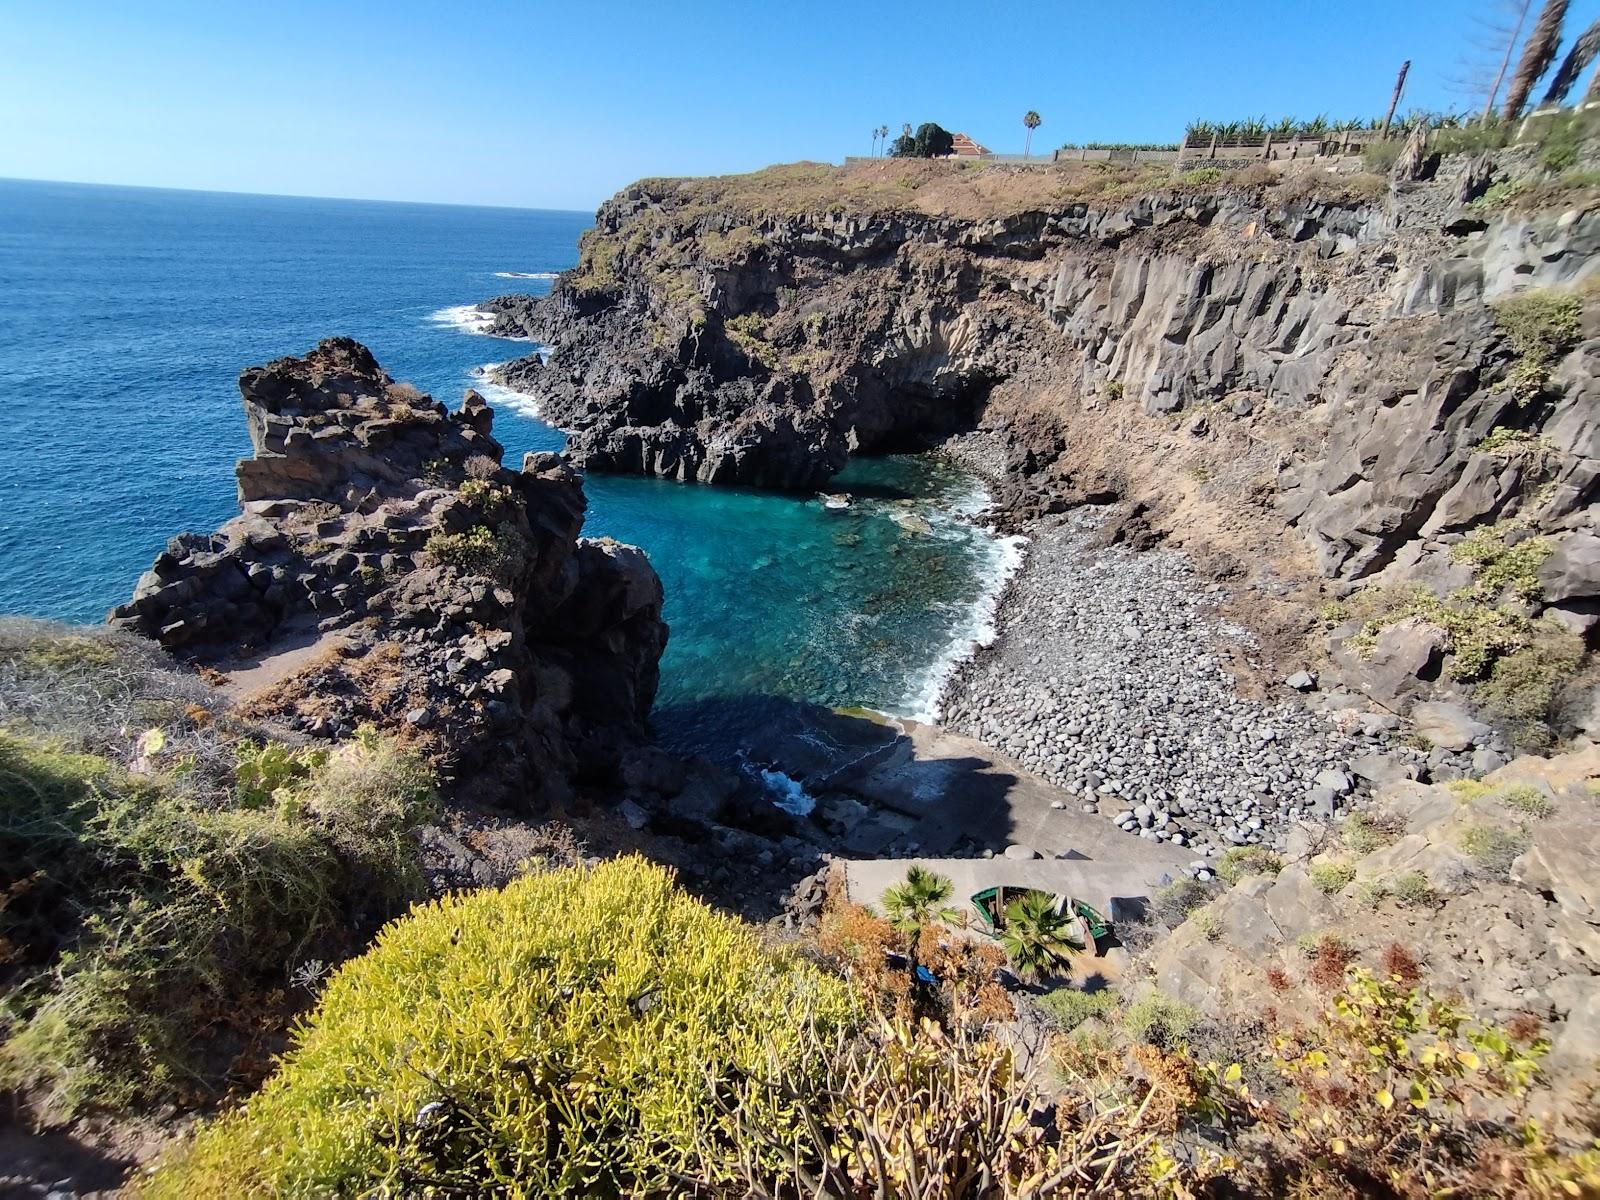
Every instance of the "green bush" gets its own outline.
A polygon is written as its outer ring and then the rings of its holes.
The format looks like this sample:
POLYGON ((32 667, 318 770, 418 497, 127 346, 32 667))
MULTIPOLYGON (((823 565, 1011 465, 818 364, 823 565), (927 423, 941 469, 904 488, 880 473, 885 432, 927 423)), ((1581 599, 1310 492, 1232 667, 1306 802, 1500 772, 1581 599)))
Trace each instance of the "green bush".
POLYGON ((429 537, 424 548, 427 554, 438 563, 456 567, 465 574, 483 576, 505 584, 512 583, 526 566, 529 550, 526 540, 514 526, 504 524, 495 529, 480 525, 462 533, 436 532, 429 537))
POLYGON ((185 1096, 213 1084, 219 1067, 211 1039, 233 1021, 247 1026, 306 955, 344 945, 353 924, 412 895, 416 882, 414 829, 427 812, 433 783, 425 767, 375 740, 310 760, 269 744, 247 752, 237 801, 220 805, 210 795, 198 799, 173 785, 196 771, 191 758, 162 763, 157 736, 142 737, 150 774, 137 777, 103 756, 68 753, 40 740, 0 733, 0 947, 18 968, 0 1004, 0 1087, 24 1088, 39 1115, 54 1119, 90 1109, 185 1096), (260 764, 317 762, 299 773, 262 775, 260 764), (389 803, 358 815, 347 805, 386 792, 389 803))
POLYGON ((1458 841, 1461 848, 1485 874, 1502 879, 1508 876, 1512 863, 1528 847, 1529 839, 1524 832, 1504 829, 1493 825, 1478 823, 1467 826, 1461 831, 1458 841))
POLYGON ((1210 902, 1217 893, 1217 888, 1185 875, 1158 890, 1152 900, 1151 914, 1168 928, 1175 928, 1186 920, 1191 912, 1210 902))
POLYGON ((1467 207, 1475 211, 1486 214, 1498 213, 1536 190, 1529 181, 1504 179, 1490 185, 1482 194, 1470 202, 1467 207))
POLYGON ((1095 991, 1084 991, 1069 986, 1053 990, 1038 999, 1038 1003, 1057 1029, 1063 1032, 1071 1032, 1088 1019, 1107 1016, 1117 1008, 1118 996, 1114 990, 1105 988, 1095 991))
MULTIPOLYGON (((459 491, 462 497, 478 512, 487 519, 495 519, 511 503, 513 496, 511 488, 486 479, 468 478, 461 484, 459 491)), ((481 461, 494 462, 484 456, 478 456, 469 461, 469 468, 475 463, 481 461)))
POLYGON ((1575 295, 1532 289, 1493 304, 1496 323, 1506 335, 1518 357, 1506 376, 1506 384, 1521 405, 1539 398, 1548 385, 1551 367, 1558 356, 1578 340, 1581 330, 1582 301, 1575 295))
POLYGON ((1358 886, 1357 897, 1362 904, 1373 907, 1387 897, 1392 897, 1404 907, 1425 907, 1433 905, 1438 900, 1438 895, 1425 874, 1418 870, 1411 870, 1394 877, 1377 877, 1363 881, 1358 886))
MULTIPOLYGON (((156 1173, 147 1190, 152 1197, 207 1195, 568 1195, 667 1194, 724 1118, 712 1105, 712 1088, 749 1073, 807 1078, 807 1065, 793 1061, 808 1029, 853 1023, 857 1004, 848 986, 797 957, 764 947, 753 930, 686 895, 666 870, 636 857, 519 879, 502 891, 446 897, 385 928, 371 950, 336 973, 276 1076, 240 1109, 204 1128, 188 1153, 156 1173)), ((788 1116, 777 1110, 754 1115, 780 1130, 788 1116)))
POLYGON ((1346 644, 1359 654, 1369 654, 1383 630, 1399 621, 1416 616, 1441 630, 1450 657, 1446 669, 1451 678, 1472 684, 1473 699, 1507 722, 1519 745, 1538 749, 1551 743, 1553 715, 1561 704, 1564 687, 1587 659, 1582 638, 1549 615, 1533 620, 1515 605, 1494 602, 1506 591, 1529 602, 1540 594, 1539 569, 1551 549, 1547 540, 1534 536, 1511 544, 1504 525, 1478 531, 1454 546, 1451 557, 1474 567, 1474 583, 1442 599, 1424 587, 1408 590, 1371 587, 1327 609, 1323 617, 1333 623, 1353 618, 1362 622, 1361 628, 1346 644))
POLYGON ((1345 846, 1354 854, 1364 856, 1394 842, 1403 827, 1403 823, 1373 816, 1367 813, 1352 813, 1343 823, 1340 833, 1345 846))
POLYGON ((1180 182, 1186 186, 1207 187, 1220 183, 1224 177, 1224 172, 1217 168, 1198 168, 1181 173, 1179 177, 1180 182))
POLYGON ((1543 595, 1538 570, 1555 549, 1548 539, 1538 536, 1528 536, 1512 541, 1518 526, 1513 521, 1491 527, 1476 529, 1450 549, 1451 562, 1472 565, 1474 576, 1473 593, 1476 598, 1492 602, 1508 591, 1521 600, 1536 601, 1543 595))
POLYGON ((1355 879, 1355 868, 1345 861, 1330 861, 1311 865, 1307 873, 1312 884, 1324 893, 1330 895, 1340 892, 1355 879))
POLYGON ((1585 655, 1582 637, 1550 617, 1528 623, 1524 644, 1495 659, 1486 679, 1474 687, 1473 698, 1512 724, 1519 744, 1534 747, 1546 746, 1553 736, 1548 723, 1565 684, 1582 665, 1585 655))
POLYGON ((1556 173, 1568 171, 1576 164, 1583 140, 1583 127, 1577 114, 1564 114, 1553 119, 1544 132, 1539 149, 1540 159, 1547 170, 1556 173))
POLYGON ((1362 147, 1362 156, 1365 169, 1375 174, 1386 177, 1394 167, 1405 145, 1404 139, 1392 138, 1369 142, 1362 147))
POLYGON ((1554 813, 1554 805, 1544 791, 1532 784, 1522 783, 1506 787, 1500 794, 1500 799, 1509 807, 1520 813, 1535 819, 1546 819, 1554 813))
POLYGON ((1283 861, 1278 855, 1261 846, 1242 846, 1229 849, 1217 861, 1215 869, 1218 878, 1230 886, 1251 875, 1275 875, 1282 869, 1283 861))
POLYGON ((1401 904, 1412 907, 1425 907, 1433 905, 1438 899, 1437 893, 1426 875, 1421 870, 1412 870, 1403 873, 1394 879, 1390 886, 1390 891, 1401 904))
POLYGON ((1200 1015, 1196 1009, 1161 992, 1151 990, 1127 1007, 1122 1016, 1122 1028, 1134 1041, 1172 1049, 1179 1045, 1199 1021, 1200 1015))
POLYGON ((1346 938, 1335 930, 1320 930, 1299 935, 1296 940, 1296 948, 1307 957, 1312 958, 1327 954, 1341 955, 1354 954, 1346 938))

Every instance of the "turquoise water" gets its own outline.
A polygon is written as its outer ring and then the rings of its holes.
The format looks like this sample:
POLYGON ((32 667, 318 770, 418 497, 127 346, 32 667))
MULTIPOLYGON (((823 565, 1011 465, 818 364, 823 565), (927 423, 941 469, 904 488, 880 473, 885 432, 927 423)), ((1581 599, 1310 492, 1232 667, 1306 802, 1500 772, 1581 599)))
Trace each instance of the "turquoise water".
MULTIPOLYGON (((547 279, 509 278, 571 267, 588 214, 228 195, 0 181, 0 540, 0 610, 95 622, 125 596, 167 537, 181 530, 210 530, 236 512, 232 466, 249 449, 234 381, 241 367, 307 349, 323 336, 348 333, 367 344, 389 372, 454 405, 483 365, 528 352, 530 346, 471 333, 463 315, 475 301, 506 291, 545 291, 547 279)), ((683 713, 758 711, 765 697, 916 712, 927 708, 939 673, 985 627, 985 606, 1015 549, 956 517, 982 499, 973 479, 933 460, 898 456, 854 463, 829 491, 852 494, 849 508, 828 510, 819 499, 619 477, 590 477, 587 531, 644 546, 664 579, 671 632, 658 711, 667 724, 683 713)), ((526 398, 484 387, 497 408, 496 431, 514 465, 528 449, 558 449, 563 435, 533 417, 526 398)))

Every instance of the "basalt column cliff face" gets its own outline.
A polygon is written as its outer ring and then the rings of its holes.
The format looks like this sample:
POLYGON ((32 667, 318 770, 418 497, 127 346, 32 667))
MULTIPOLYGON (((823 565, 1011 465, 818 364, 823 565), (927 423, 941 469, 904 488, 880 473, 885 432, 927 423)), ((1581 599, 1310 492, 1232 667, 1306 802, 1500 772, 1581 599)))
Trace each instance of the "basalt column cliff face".
POLYGON ((230 674, 246 708, 316 735, 345 736, 368 721, 418 743, 440 761, 457 795, 531 807, 559 797, 577 783, 607 783, 644 732, 666 639, 660 582, 644 554, 633 547, 579 538, 586 504, 579 474, 556 455, 528 455, 520 472, 501 467, 502 447, 491 437, 492 410, 472 391, 457 413, 387 376, 364 347, 348 339, 329 339, 303 358, 286 358, 244 372, 239 381, 255 456, 237 465, 242 513, 212 534, 178 536, 139 582, 131 601, 112 612, 111 623, 154 638, 182 656, 230 674))
MULTIPOLYGON (((1594 501, 1600 458, 1599 354, 1592 283, 1600 274, 1600 211, 1594 191, 1549 192, 1519 209, 1466 202, 1486 182, 1481 165, 1447 159, 1430 182, 1393 186, 1367 175, 1240 173, 1186 183, 1175 178, 889 162, 841 169, 801 166, 724 179, 643 181, 605 204, 579 263, 546 297, 490 300, 499 330, 543 341, 551 352, 505 365, 503 381, 539 398, 549 419, 571 430, 573 456, 593 468, 798 489, 821 486, 851 454, 950 441, 990 470, 1003 518, 1018 522, 1085 500, 1124 500, 1145 534, 1175 537, 1237 575, 1271 562, 1276 578, 1322 579, 1336 596, 1363 582, 1462 586, 1451 545, 1475 528, 1543 538, 1542 595, 1572 626, 1591 633, 1600 610, 1600 548, 1594 501), (1559 301, 1532 314, 1511 312, 1505 302, 1530 294, 1559 301)), ((1518 169, 1514 156, 1501 156, 1496 179, 1518 169)))

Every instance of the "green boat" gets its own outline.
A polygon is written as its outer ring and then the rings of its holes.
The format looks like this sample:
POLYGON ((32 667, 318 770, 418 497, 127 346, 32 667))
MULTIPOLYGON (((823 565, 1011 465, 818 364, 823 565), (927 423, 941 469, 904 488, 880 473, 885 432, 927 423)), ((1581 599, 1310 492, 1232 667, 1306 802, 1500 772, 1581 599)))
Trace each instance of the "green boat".
POLYGON ((1085 936, 1084 945, 1091 948, 1110 931, 1110 923, 1107 918, 1087 903, 1069 896, 1047 892, 1041 889, 1019 886, 1009 887, 1003 885, 984 889, 969 897, 981 920, 980 931, 992 938, 998 938, 1004 927, 1006 906, 1032 893, 1047 896, 1058 914, 1070 912, 1079 923, 1085 936))

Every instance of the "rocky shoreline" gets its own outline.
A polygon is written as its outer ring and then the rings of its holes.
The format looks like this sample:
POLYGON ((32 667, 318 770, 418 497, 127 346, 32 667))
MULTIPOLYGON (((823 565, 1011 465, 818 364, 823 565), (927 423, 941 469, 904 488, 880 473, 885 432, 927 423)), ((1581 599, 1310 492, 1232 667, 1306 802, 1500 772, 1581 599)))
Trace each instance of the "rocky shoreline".
MULTIPOLYGON (((1000 598, 996 638, 960 665, 947 680, 940 698, 940 723, 993 747, 1073 796, 1084 812, 1105 815, 1130 834, 1192 848, 1200 860, 1247 843, 1281 848, 1293 823, 1306 818, 1326 821, 1365 803, 1374 786, 1397 778, 1446 779, 1499 766, 1510 747, 1487 729, 1474 731, 1467 747, 1424 750, 1403 738, 1398 720, 1346 692, 1315 692, 1314 676, 1278 673, 1274 692, 1256 700, 1242 693, 1235 673, 1262 668, 1253 637, 1219 613, 1224 586, 1206 581, 1180 551, 1101 544, 1111 510, 1087 506, 1027 523, 1030 542, 1024 562, 1000 598)), ((982 467, 965 449, 955 456, 971 468, 982 467)))

